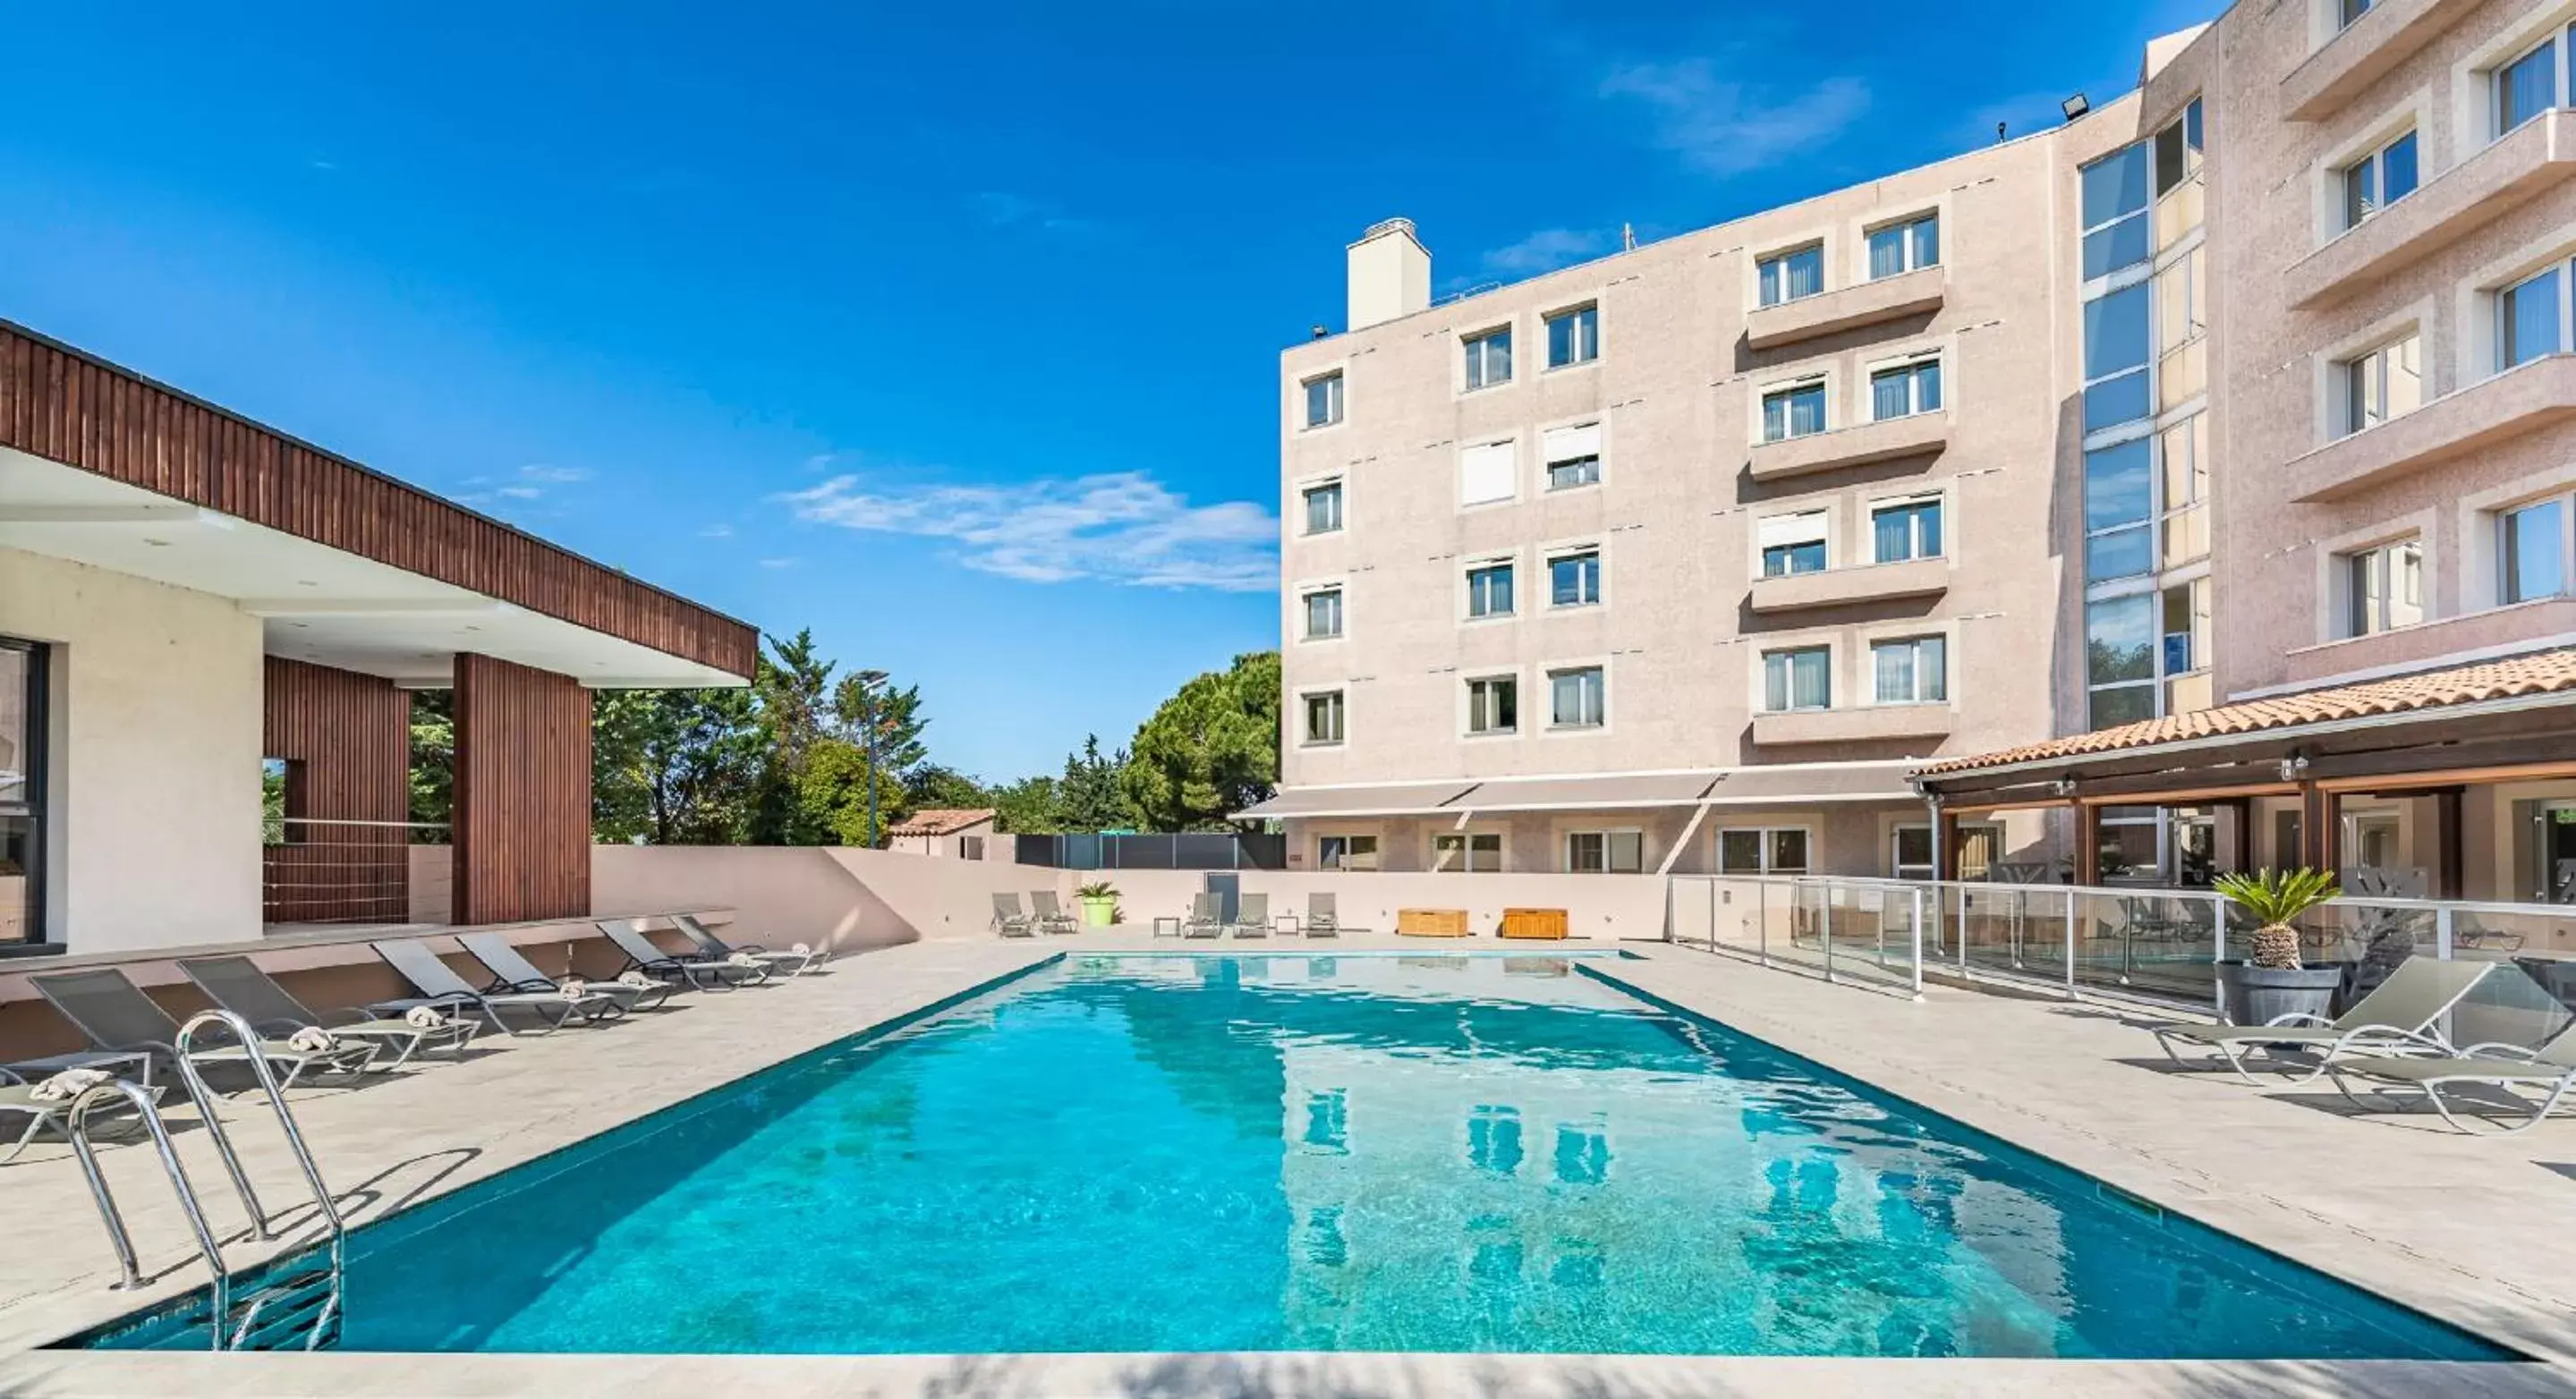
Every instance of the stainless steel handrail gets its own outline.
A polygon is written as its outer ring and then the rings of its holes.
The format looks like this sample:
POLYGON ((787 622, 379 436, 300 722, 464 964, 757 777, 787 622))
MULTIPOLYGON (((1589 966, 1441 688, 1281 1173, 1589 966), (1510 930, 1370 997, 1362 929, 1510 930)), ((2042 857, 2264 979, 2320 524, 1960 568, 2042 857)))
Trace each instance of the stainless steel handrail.
POLYGON ((199 1013, 183 1024, 175 1042, 181 1072, 212 1136, 250 1211, 255 1235, 262 1240, 274 1238, 212 1102, 213 1096, 192 1059, 191 1044, 199 1029, 219 1023, 231 1032, 247 1052, 246 1060, 270 1104, 334 1240, 335 1266, 338 1241, 346 1230, 333 1199, 304 1140, 275 1073, 259 1047, 262 1039, 245 1019, 227 1010, 213 1009, 199 1013))
POLYGON ((213 1349, 224 1349, 224 1325, 230 1309, 230 1275, 184 1167, 175 1152, 152 1095, 133 1083, 117 1081, 88 1088, 74 1103, 67 1116, 66 1131, 120 1263, 121 1278, 113 1287, 119 1290, 135 1288, 141 1281, 136 1251, 101 1170, 89 1134, 88 1116, 98 1105, 114 1101, 126 1102, 138 1113, 151 1139, 212 1277, 213 1349))

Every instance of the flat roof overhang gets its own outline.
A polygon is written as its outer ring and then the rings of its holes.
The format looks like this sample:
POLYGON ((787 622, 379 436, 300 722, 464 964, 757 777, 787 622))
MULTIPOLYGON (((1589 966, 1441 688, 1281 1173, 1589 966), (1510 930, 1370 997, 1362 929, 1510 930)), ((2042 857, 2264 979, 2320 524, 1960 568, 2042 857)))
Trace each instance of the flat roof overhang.
POLYGON ((264 619, 268 652, 421 686, 447 685, 455 652, 474 652, 571 676, 594 688, 731 686, 747 682, 758 651, 757 629, 436 496, 10 323, 0 320, 0 545, 227 597, 264 619))

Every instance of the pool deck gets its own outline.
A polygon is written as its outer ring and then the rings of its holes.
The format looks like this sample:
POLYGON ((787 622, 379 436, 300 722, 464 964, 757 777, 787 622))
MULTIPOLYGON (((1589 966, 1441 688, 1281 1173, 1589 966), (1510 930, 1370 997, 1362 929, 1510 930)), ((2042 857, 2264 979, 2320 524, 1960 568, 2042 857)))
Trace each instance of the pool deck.
MULTIPOLYGON (((203 1277, 149 1150, 118 1144, 101 1153, 153 1280, 142 1293, 119 1293, 98 1220, 66 1150, 41 1146, 0 1173, 10 1205, 0 1275, 0 1391, 13 1395, 178 1394, 229 1395, 610 1394, 635 1399, 714 1393, 846 1395, 1818 1395, 2576 1395, 2576 1235, 2556 1226, 2576 1204, 2576 1119, 2503 1140, 2460 1138, 2427 1116, 2351 1118, 2336 1095, 2166 1072, 2130 1012, 1935 988, 1914 1003, 1658 943, 1534 945, 1351 934, 1342 951, 1635 951, 1643 957, 1593 964, 1611 977, 2087 1172, 2131 1193, 2553 1362, 2545 1365, 1818 1360, 1679 1357, 1309 1355, 844 1357, 145 1354, 27 1350, 193 1286, 203 1277)), ((1122 930, 1030 942, 936 941, 870 952, 776 987, 680 997, 673 1009, 605 1028, 493 1041, 463 1064, 433 1063, 360 1088, 298 1090, 298 1117, 354 1224, 447 1192, 788 1058, 1065 953, 1185 949, 1122 930)), ((285 1216, 302 1193, 264 1112, 239 1099, 227 1114, 269 1209, 285 1216)), ((176 1136, 219 1230, 242 1218, 200 1131, 176 1136)), ((262 1253, 232 1244, 237 1266, 262 1253)))

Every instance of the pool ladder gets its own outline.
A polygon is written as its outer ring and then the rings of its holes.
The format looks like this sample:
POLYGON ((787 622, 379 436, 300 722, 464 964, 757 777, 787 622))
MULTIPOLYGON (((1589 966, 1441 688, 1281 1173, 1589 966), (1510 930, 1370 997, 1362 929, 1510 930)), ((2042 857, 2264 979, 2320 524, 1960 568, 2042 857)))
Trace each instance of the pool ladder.
MULTIPOLYGON (((90 1135, 89 1115, 98 1107, 121 1103, 139 1115, 211 1275, 208 1325, 214 1350, 318 1350, 334 1345, 340 1336, 345 1290, 345 1224, 304 1140, 271 1066, 256 1051, 246 1057, 301 1169, 328 1234, 326 1263, 296 1266, 275 1277, 260 1277, 257 1289, 236 1300, 234 1276, 169 1135, 154 1094, 123 1080, 88 1089, 69 1111, 66 1130, 119 1261, 121 1276, 114 1289, 133 1289, 142 1283, 135 1247, 99 1165, 90 1135)), ((214 1105, 215 1098, 189 1054, 199 1032, 221 1025, 243 1046, 254 1050, 262 1039, 243 1018, 219 1009, 192 1016, 181 1028, 172 1047, 180 1075, 248 1215, 252 1238, 263 1242, 277 1239, 214 1105)))

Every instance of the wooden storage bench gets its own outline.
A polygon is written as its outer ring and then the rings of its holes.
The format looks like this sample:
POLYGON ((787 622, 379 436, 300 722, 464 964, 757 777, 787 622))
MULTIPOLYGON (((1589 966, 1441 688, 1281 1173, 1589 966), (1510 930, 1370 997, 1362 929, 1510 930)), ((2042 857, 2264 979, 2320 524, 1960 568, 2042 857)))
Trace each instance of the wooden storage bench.
POLYGON ((1460 909, 1433 909, 1405 908, 1398 911, 1396 932, 1400 935, 1427 937, 1464 937, 1469 935, 1467 911, 1460 909))
POLYGON ((1508 908, 1504 911, 1499 936, 1509 939, 1565 940, 1569 935, 1569 912, 1563 909, 1529 908, 1508 908))

